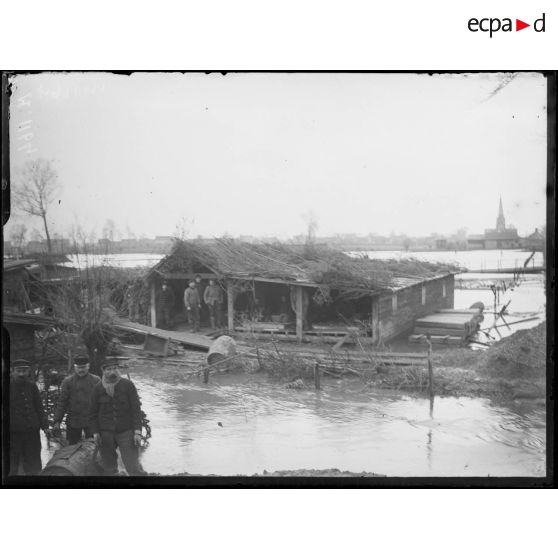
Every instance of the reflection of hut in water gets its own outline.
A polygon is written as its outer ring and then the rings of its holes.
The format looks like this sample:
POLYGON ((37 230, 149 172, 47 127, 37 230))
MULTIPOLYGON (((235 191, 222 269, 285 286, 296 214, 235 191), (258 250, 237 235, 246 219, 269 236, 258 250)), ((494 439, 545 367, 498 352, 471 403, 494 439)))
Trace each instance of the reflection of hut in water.
POLYGON ((151 291, 151 325, 156 325, 159 312, 157 300, 162 282, 166 281, 175 294, 175 317, 184 313, 182 295, 189 282, 199 275, 203 287, 213 278, 222 288, 229 332, 261 337, 273 335, 277 339, 337 341, 340 337, 357 332, 370 342, 386 341, 411 330, 415 319, 442 308, 453 308, 454 271, 446 265, 407 260, 376 260, 352 257, 342 252, 319 245, 307 246, 280 244, 253 244, 227 239, 216 239, 209 241, 178 241, 171 253, 151 269, 147 277, 151 291))

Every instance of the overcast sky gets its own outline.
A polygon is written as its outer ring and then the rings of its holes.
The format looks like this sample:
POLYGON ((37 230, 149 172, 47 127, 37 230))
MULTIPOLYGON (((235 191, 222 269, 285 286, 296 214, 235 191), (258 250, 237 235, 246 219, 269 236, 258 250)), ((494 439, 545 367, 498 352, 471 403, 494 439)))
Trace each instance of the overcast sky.
MULTIPOLYGON (((527 235, 545 222, 546 146, 546 80, 538 74, 519 74, 492 96, 502 82, 503 74, 455 75, 372 74, 135 74, 130 77, 99 73, 93 74, 41 74, 14 78, 10 126, 12 180, 17 179, 17 170, 28 158, 52 159, 60 177, 60 202, 50 211, 51 228, 65 235, 76 222, 100 236, 106 219, 114 219, 122 235, 172 235, 181 221, 186 222, 190 235, 217 236, 224 234, 288 237, 305 232, 305 214, 312 210, 318 223, 317 235, 402 232, 411 235, 452 232, 464 226, 473 234, 495 226, 499 199, 502 195, 506 220, 527 235)), ((13 215, 6 234, 17 221, 41 231, 41 221, 13 215)))

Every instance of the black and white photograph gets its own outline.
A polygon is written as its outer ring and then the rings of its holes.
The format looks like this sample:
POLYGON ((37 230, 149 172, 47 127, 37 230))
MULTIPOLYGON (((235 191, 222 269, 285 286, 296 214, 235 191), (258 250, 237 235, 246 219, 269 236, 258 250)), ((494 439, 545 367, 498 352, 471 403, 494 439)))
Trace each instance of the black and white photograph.
POLYGON ((241 484, 359 482, 365 485, 503 484, 544 485, 551 469, 547 355, 551 349, 554 258, 548 239, 554 235, 551 133, 555 126, 555 75, 542 72, 52 72, 4 74, 4 139, 9 162, 3 176, 3 241, 2 302, 3 484, 159 485, 165 482, 200 486, 225 478, 241 484))

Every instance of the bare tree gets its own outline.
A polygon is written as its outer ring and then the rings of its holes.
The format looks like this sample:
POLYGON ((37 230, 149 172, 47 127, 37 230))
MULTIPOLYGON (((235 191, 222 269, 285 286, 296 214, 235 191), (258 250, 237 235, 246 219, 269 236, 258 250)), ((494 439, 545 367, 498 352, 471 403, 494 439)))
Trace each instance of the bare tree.
POLYGON ((191 231, 192 226, 194 221, 193 219, 188 219, 186 216, 182 215, 176 225, 175 230, 173 237, 174 239, 183 241, 187 239, 191 231))
POLYGON ((42 233, 37 228, 33 228, 30 234, 30 240, 33 241, 41 241, 43 240, 42 233))
POLYGON ((27 228, 24 224, 15 224, 10 235, 10 239, 14 246, 15 251, 18 256, 22 254, 24 245, 26 240, 27 228))
POLYGON ((309 210, 303 214, 302 217, 306 225, 306 244, 313 244, 315 240, 316 233, 318 228, 318 222, 315 213, 311 210, 309 210))
POLYGON ((19 181, 15 183, 14 194, 14 200, 19 209, 28 215, 40 217, 43 222, 47 242, 48 252, 52 253, 52 248, 50 235, 48 227, 47 216, 48 209, 56 198, 59 189, 58 182, 58 176, 50 161, 43 159, 37 159, 26 162, 22 169, 19 181))

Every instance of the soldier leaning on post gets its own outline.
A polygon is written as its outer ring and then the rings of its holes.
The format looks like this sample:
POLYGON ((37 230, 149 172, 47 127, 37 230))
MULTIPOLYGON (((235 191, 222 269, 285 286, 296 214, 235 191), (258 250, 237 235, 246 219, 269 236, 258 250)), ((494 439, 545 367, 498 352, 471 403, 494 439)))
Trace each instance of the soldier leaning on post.
POLYGON ((173 317, 172 315, 175 302, 175 298, 173 290, 172 290, 165 281, 162 285, 162 289, 159 295, 159 304, 161 315, 160 328, 170 330, 173 326, 173 317))
POLYGON ((17 475, 21 463, 25 474, 32 475, 38 474, 42 470, 40 428, 48 435, 48 423, 37 385, 30 378, 31 367, 29 362, 24 360, 17 360, 13 363, 12 374, 10 380, 10 474, 17 475))
POLYGON ((135 386, 132 381, 121 377, 116 365, 108 362, 104 367, 102 380, 94 386, 91 396, 89 411, 90 427, 96 443, 99 447, 105 476, 118 473, 116 448, 118 447, 125 467, 130 476, 146 475, 139 463, 138 448, 141 442, 142 420, 140 401, 135 386))
POLYGON ((77 444, 81 439, 83 433, 86 439, 92 436, 89 426, 89 405, 91 394, 95 385, 101 381, 98 376, 89 373, 89 364, 87 358, 83 357, 77 357, 74 361, 74 373, 62 381, 60 395, 54 416, 54 429, 58 430, 61 422, 67 413, 66 426, 66 436, 67 440, 70 445, 77 444))

